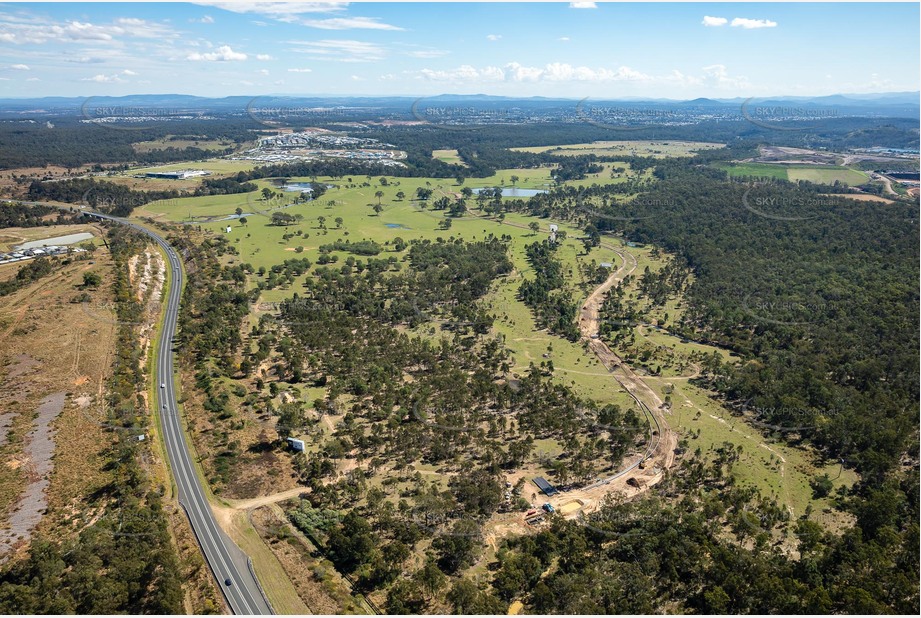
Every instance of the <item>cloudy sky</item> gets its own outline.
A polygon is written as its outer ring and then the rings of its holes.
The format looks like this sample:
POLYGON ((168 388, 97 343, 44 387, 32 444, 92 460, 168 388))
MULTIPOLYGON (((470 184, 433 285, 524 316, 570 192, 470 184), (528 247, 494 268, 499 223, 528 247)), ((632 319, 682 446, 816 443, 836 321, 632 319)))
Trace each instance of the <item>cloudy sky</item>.
POLYGON ((701 3, 661 4, 601 3, 376 3, 210 1, 194 3, 0 3, 0 97, 119 95, 137 93, 179 93, 209 96, 277 94, 433 95, 443 93, 479 93, 514 96, 689 98, 910 91, 919 90, 919 5, 915 3, 765 4, 701 3))

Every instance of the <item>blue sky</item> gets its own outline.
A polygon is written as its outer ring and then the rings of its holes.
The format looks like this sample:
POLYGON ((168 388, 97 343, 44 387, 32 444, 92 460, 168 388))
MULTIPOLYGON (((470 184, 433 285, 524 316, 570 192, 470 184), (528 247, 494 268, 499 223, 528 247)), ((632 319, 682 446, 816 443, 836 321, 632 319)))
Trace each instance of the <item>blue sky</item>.
POLYGON ((274 94, 430 95, 445 93, 477 93, 516 96, 697 98, 910 91, 919 90, 919 3, 544 3, 413 3, 249 2, 179 3, 0 3, 0 97, 120 95, 138 93, 178 93, 211 96, 274 94))

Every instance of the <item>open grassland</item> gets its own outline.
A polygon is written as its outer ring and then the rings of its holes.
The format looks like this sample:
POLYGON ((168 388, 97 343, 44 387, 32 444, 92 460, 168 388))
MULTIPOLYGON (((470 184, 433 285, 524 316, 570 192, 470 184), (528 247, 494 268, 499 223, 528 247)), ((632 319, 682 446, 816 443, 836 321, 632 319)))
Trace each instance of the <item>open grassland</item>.
POLYGON ((869 180, 868 174, 851 168, 838 166, 802 165, 793 165, 754 163, 745 163, 721 163, 716 166, 724 170, 732 177, 765 177, 796 182, 802 180, 817 183, 832 184, 837 181, 852 186, 864 184, 869 180))
POLYGON ((437 149, 433 150, 432 157, 434 159, 442 161, 448 164, 453 164, 466 166, 456 149, 437 149))
POLYGON ((844 167, 832 166, 827 167, 805 166, 790 166, 787 171, 789 180, 794 181, 804 180, 815 183, 832 184, 837 181, 851 186, 863 184, 869 180, 869 176, 863 172, 844 167))
POLYGON ((209 171, 215 174, 226 174, 235 173, 239 171, 247 171, 255 167, 256 163, 252 161, 232 160, 221 158, 215 158, 199 161, 189 161, 142 168, 134 168, 125 172, 126 175, 142 174, 150 172, 156 172, 173 171, 189 169, 199 169, 209 171))
POLYGON ((723 147, 724 144, 704 142, 665 141, 625 140, 623 141, 600 141, 589 143, 513 148, 511 150, 536 153, 546 153, 565 156, 574 156, 592 154, 599 156, 616 156, 621 155, 663 157, 693 156, 697 151, 723 147))
POLYGON ((646 382, 664 397, 666 384, 671 384, 672 411, 667 416, 671 425, 687 443, 687 447, 692 453, 699 449, 704 454, 728 444, 743 451, 734 468, 734 473, 740 482, 757 487, 764 495, 773 497, 796 517, 802 516, 808 506, 812 506, 812 519, 835 528, 846 521, 847 516, 833 509, 829 498, 814 499, 808 482, 816 475, 827 474, 834 482, 835 490, 842 486, 849 488, 858 479, 853 470, 843 469, 838 463, 818 462, 813 451, 793 447, 767 437, 742 419, 732 415, 699 388, 686 382, 650 379, 646 382))
POLYGON ((225 140, 207 139, 195 140, 197 139, 172 139, 172 136, 166 136, 160 139, 133 143, 132 148, 137 152, 141 153, 170 148, 180 149, 191 148, 198 148, 204 150, 224 150, 234 146, 234 142, 225 140))
MULTIPOLYGON (((94 261, 72 261, 55 272, 7 296, 0 298, 0 398, 0 499, 0 527, 18 536, 14 550, 25 549, 32 534, 37 531, 51 536, 76 534, 102 510, 91 497, 108 482, 104 469, 103 450, 108 441, 100 412, 103 406, 105 380, 109 377, 115 333, 113 312, 95 304, 90 312, 83 304, 73 303, 85 272, 103 273, 112 266, 107 252, 99 250, 94 261), (47 437, 36 433, 36 411, 41 401, 54 392, 62 394, 63 408, 46 426, 51 438, 50 450, 33 448, 47 437), (47 467, 51 471, 43 476, 36 472, 47 467)), ((13 276, 23 264, 11 264, 0 267, 0 280, 13 276)), ((88 292, 95 299, 106 299, 108 285, 88 292)))

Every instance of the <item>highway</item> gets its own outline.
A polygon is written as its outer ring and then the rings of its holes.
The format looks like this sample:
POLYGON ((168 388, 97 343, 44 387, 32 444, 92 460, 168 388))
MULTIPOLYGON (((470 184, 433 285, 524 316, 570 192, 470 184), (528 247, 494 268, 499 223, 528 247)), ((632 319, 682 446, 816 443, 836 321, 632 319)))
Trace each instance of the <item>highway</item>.
POLYGON ((172 473, 178 488, 180 504, 185 510, 205 558, 214 575, 216 581, 234 614, 257 615, 273 614, 272 609, 265 598, 251 568, 248 558, 220 528, 215 519, 196 471, 178 411, 174 377, 174 359, 172 344, 176 332, 183 277, 180 259, 174 250, 162 237, 143 227, 116 217, 88 212, 87 215, 127 225, 147 234, 162 248, 168 257, 171 279, 168 291, 165 316, 153 378, 157 393, 156 408, 162 421, 163 437, 172 473))

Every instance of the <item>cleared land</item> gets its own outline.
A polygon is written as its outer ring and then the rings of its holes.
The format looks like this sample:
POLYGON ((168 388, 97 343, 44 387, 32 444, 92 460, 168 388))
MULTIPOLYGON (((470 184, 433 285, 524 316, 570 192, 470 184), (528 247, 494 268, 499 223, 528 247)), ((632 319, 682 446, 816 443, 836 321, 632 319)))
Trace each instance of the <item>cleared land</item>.
POLYGON ((14 227, 0 229, 0 252, 7 252, 21 244, 74 234, 91 233, 96 237, 81 242, 101 243, 98 229, 90 225, 64 225, 58 226, 20 228, 14 227))
POLYGON ((807 165, 793 165, 754 163, 739 163, 719 164, 717 168, 724 169, 731 177, 742 177, 746 176, 775 178, 781 180, 797 181, 802 180, 818 183, 832 184, 836 181, 852 186, 864 184, 870 179, 866 173, 857 170, 841 166, 807 165))
POLYGON ((466 165, 460 157, 458 151, 455 149, 435 149, 432 154, 432 158, 438 160, 442 161, 448 164, 454 164, 466 166, 466 165))
POLYGON ((131 144, 134 150, 140 153, 170 148, 183 149, 191 147, 206 150, 222 150, 235 146, 234 142, 225 140, 205 139, 198 140, 189 138, 175 139, 171 136, 167 136, 157 140, 144 141, 131 144))
POLYGON ((548 146, 526 147, 512 148, 511 150, 536 153, 548 153, 566 156, 574 156, 590 154, 601 156, 609 156, 628 155, 660 157, 685 157, 694 155, 697 151, 723 147, 725 144, 704 142, 664 141, 600 141, 588 143, 548 146))

